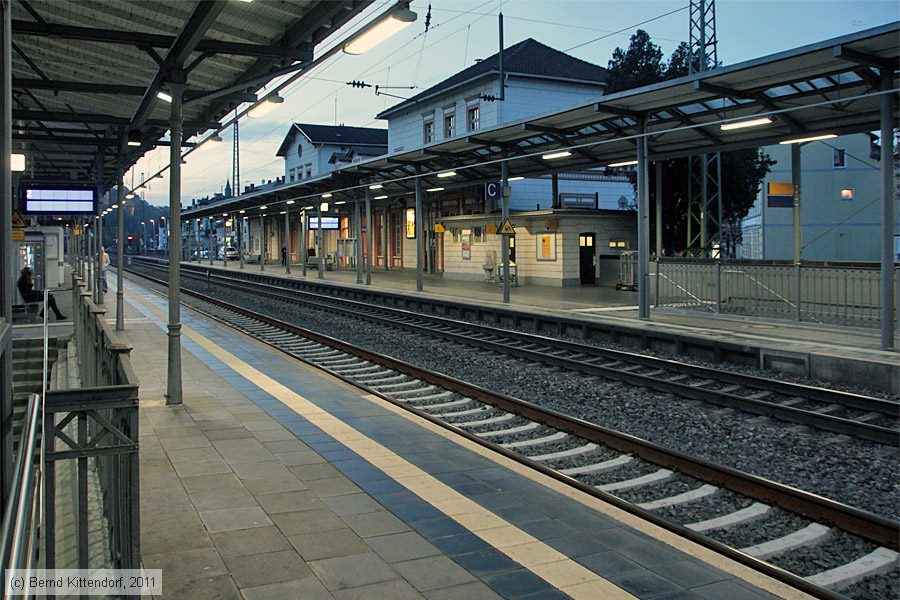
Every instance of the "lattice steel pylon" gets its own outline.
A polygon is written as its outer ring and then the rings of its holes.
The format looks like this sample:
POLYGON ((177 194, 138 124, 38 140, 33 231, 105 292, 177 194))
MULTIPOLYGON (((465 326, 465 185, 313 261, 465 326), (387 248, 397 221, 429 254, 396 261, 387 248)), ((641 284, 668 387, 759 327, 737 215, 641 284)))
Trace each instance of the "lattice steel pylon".
MULTIPOLYGON (((693 156, 689 159, 687 245, 689 251, 698 251, 707 256, 714 255, 714 249, 722 248, 723 215, 721 185, 721 158, 719 153, 693 156)), ((715 0, 690 0, 690 24, 689 39, 691 54, 689 65, 690 73, 703 72, 718 67, 716 26, 715 19, 715 0)))
POLYGON ((232 190, 233 196, 240 196, 240 171, 239 148, 239 127, 238 112, 235 108, 235 118, 233 126, 233 150, 232 173, 232 190))

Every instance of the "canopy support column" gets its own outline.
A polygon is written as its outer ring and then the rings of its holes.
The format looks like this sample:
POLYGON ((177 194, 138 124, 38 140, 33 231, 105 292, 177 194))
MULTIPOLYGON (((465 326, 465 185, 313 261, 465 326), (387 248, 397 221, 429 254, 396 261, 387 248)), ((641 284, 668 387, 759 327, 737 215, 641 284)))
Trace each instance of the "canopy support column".
POLYGON ((0 251, 0 317, 8 328, 0 332, 0 426, 0 499, 5 507, 11 487, 15 459, 13 449, 13 430, 12 337, 11 333, 13 294, 13 282, 16 277, 14 258, 16 254, 12 240, 11 214, 13 209, 12 196, 12 176, 10 167, 12 114, 11 53, 11 20, 12 8, 10 0, 0 0, 0 70, 0 168, 0 251))
MULTIPOLYGON (((183 403, 182 390, 180 300, 180 273, 181 239, 180 234, 169 239, 168 265, 169 283, 168 370, 166 400, 166 405, 178 405, 183 403)), ((170 108, 170 136, 169 195, 169 226, 171 231, 180 231, 181 205, 180 201, 181 191, 181 151, 183 124, 182 102, 183 82, 169 83, 172 100, 170 108)))
POLYGON ((283 245, 285 249, 285 274, 291 274, 290 261, 291 263, 291 249, 290 226, 289 215, 290 217, 290 205, 286 205, 284 217, 284 240, 283 245))
POLYGON ((116 264, 117 280, 116 303, 116 331, 125 331, 124 318, 124 255, 125 247, 124 220, 125 204, 124 179, 124 155, 127 139, 122 135, 117 163, 117 247, 116 264))
POLYGON ((358 192, 355 192, 354 205, 355 242, 356 272, 356 284, 363 284, 363 271, 362 242, 361 238, 362 234, 362 215, 360 199, 358 192))
POLYGON ((320 200, 317 203, 317 227, 315 230, 315 241, 317 264, 317 279, 324 279, 324 270, 326 266, 322 250, 323 243, 322 216, 322 204, 320 200))
POLYGON ((415 180, 415 225, 416 263, 416 291, 419 292, 423 291, 423 280, 422 276, 423 264, 423 255, 422 216, 423 193, 422 190, 421 177, 417 176, 415 180))
POLYGON ((638 139, 637 148, 638 227, 638 281, 639 319, 650 319, 648 296, 649 279, 648 275, 649 259, 649 209, 648 146, 646 132, 647 117, 641 119, 641 135, 638 139))
POLYGON ((881 230, 882 242, 880 282, 881 304, 881 347, 886 350, 893 349, 895 333, 894 322, 894 280, 893 275, 894 263, 893 250, 895 189, 894 185, 893 108, 893 94, 889 92, 892 88, 892 69, 881 68, 880 85, 882 91, 880 111, 881 137, 881 172, 882 178, 881 201, 881 230))
MULTIPOLYGON (((509 244, 510 236, 502 233, 500 237, 501 241, 502 287, 502 299, 507 305, 510 301, 509 276, 510 278, 509 244)), ((502 224, 506 223, 509 217, 509 199, 507 191, 508 183, 508 162, 504 159, 501 163, 501 202, 502 224)))
POLYGON ((368 188, 365 192, 365 221, 366 225, 365 248, 365 285, 371 285, 372 257, 372 237, 374 230, 372 223, 372 217, 371 194, 368 188))

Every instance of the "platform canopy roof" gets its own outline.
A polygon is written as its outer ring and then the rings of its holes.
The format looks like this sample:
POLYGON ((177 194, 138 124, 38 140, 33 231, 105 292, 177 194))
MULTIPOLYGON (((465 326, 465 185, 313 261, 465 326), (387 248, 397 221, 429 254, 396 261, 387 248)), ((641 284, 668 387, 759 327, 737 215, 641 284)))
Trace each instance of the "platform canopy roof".
POLYGON ((182 69, 186 74, 184 102, 184 138, 219 127, 219 121, 243 102, 256 101, 255 91, 278 75, 298 70, 312 61, 315 47, 359 14, 373 0, 259 0, 251 2, 234 0, 114 0, 33 2, 22 0, 12 2, 13 152, 25 152, 30 162, 26 176, 38 179, 96 181, 99 164, 107 187, 116 175, 116 157, 122 136, 141 141, 141 146, 126 148, 126 168, 162 140, 168 128, 169 104, 157 97, 182 69))
POLYGON ((879 130, 881 72, 887 73, 890 91, 896 98, 900 55, 900 23, 894 23, 765 57, 661 83, 603 96, 599 101, 489 129, 472 132, 409 151, 395 153, 357 163, 313 179, 237 197, 184 211, 185 217, 196 217, 287 202, 310 203, 321 193, 332 193, 336 199, 360 198, 367 185, 383 184, 376 194, 394 197, 412 192, 416 176, 422 176, 425 188, 439 186, 448 189, 499 179, 501 161, 509 160, 509 176, 542 174, 608 166, 620 162, 636 160, 636 139, 645 123, 651 160, 655 160, 767 145, 787 140, 827 134, 846 134, 879 130), (772 122, 763 126, 722 131, 722 123, 770 115, 772 122), (571 155, 548 161, 543 155, 567 149, 571 155), (436 174, 450 169, 458 173, 455 177, 438 179, 436 174))

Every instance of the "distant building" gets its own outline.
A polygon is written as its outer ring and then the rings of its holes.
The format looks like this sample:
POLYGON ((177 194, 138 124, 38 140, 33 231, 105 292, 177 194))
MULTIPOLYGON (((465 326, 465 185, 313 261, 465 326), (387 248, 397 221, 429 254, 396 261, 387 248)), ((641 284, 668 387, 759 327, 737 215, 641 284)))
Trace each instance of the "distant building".
MULTIPOLYGON (((499 53, 480 61, 416 95, 380 113, 376 118, 388 120, 388 143, 391 152, 400 152, 453 138, 477 135, 478 131, 597 100, 603 95, 608 76, 607 69, 576 58, 529 38, 504 50, 505 97, 503 101, 496 100, 500 95, 499 53)), ((600 171, 586 170, 559 176, 558 197, 554 201, 550 176, 512 182, 511 210, 537 210, 555 208, 595 208, 618 209, 633 205, 634 188, 621 182, 621 177, 609 176, 600 171), (622 195, 628 199, 626 206, 620 206, 619 199, 622 195)))
MULTIPOLYGON (((803 145, 801 152, 802 179, 801 186, 802 260, 877 261, 880 255, 880 165, 877 150, 868 134, 856 134, 803 145)), ((763 180, 758 199, 742 223, 741 257, 751 259, 788 260, 793 259, 793 210, 791 170, 791 148, 787 144, 764 147, 765 152, 777 162, 763 180)))
POLYGON ((285 182, 292 183, 318 176, 345 165, 354 163, 387 153, 387 146, 388 133, 385 129, 293 123, 275 155, 285 158, 285 182))

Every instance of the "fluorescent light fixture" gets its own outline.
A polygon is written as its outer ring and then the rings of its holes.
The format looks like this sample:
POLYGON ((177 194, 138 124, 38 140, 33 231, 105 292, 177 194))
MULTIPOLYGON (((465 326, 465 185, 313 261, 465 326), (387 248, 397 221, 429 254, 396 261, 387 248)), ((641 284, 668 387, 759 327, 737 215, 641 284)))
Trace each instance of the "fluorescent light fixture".
POLYGON ((118 204, 112 204, 110 208, 111 209, 118 209, 118 204))
POLYGON ((377 200, 387 199, 388 197, 388 195, 381 195, 379 196, 375 196, 374 199, 377 200))
POLYGON ((127 145, 133 147, 139 147, 141 144, 140 140, 128 140, 127 145))
POLYGON ((278 214, 285 215, 286 213, 286 211, 282 211, 278 214))
POLYGON ((301 209, 304 210, 311 210, 315 207, 313 206, 305 206, 301 209))
POLYGON ((436 187, 427 189, 426 188, 426 192, 437 192, 442 191, 446 188, 442 187, 436 187))
POLYGON ((136 196, 135 195, 133 192, 129 192, 129 193, 125 195, 125 199, 132 199, 136 196))
POLYGON ((323 212, 327 212, 329 209, 329 204, 326 202, 324 202, 320 204, 319 209, 323 212))
POLYGON ((506 180, 509 182, 523 180, 526 178, 523 176, 516 176, 514 177, 510 177, 506 180))
POLYGON ((227 213, 223 213, 222 216, 225 217, 229 216, 229 214, 227 213))
POLYGON ((437 174, 438 179, 439 178, 447 178, 451 177, 456 176, 456 172, 454 171, 446 171, 437 174))
POLYGON ((286 200, 286 205, 291 205, 295 204, 295 200, 288 200, 287 202, 286 200))
POLYGON ((839 137, 835 134, 824 134, 822 135, 792 139, 779 142, 782 146, 783 145, 798 143, 802 143, 821 140, 834 138, 839 137))
POLYGON ((334 204, 337 205, 341 205, 346 204, 346 201, 335 201, 334 204))
POLYGON ((10 167, 12 172, 24 172, 26 168, 26 159, 24 154, 14 153, 10 155, 10 167))
POLYGON ((572 153, 569 151, 558 151, 560 152, 555 152, 542 155, 542 159, 547 160, 551 160, 561 158, 569 157, 572 153))
POLYGON ((321 195, 321 198, 326 199, 330 198, 334 195, 330 193, 325 193, 321 195))
POLYGON ((265 210, 267 209, 267 205, 263 205, 258 208, 261 210, 265 210))
POLYGON ((173 99, 171 95, 165 92, 160 90, 157 94, 157 97, 162 100, 168 103, 172 103, 173 99))
POLYGON ((720 129, 724 131, 748 128, 771 124, 774 120, 770 117, 762 117, 758 118, 745 120, 721 124, 720 129))
POLYGON ((382 184, 372 184, 374 185, 370 185, 368 189, 372 190, 376 190, 384 188, 382 184))
POLYGON ((199 146, 202 147, 211 148, 214 143, 222 143, 222 138, 217 134, 213 134, 200 142, 199 146))
POLYGON ((635 160, 630 160, 632 161, 625 161, 614 163, 608 164, 607 166, 612 168, 616 167, 620 167, 637 165, 639 161, 635 160))
POLYGON ((284 98, 276 94, 265 98, 259 102, 249 110, 247 114, 251 117, 260 117, 265 115, 272 111, 276 106, 284 102, 284 98))
POLYGON ((343 46, 343 51, 348 54, 357 55, 362 54, 388 39, 417 20, 417 14, 403 6, 381 19, 367 26, 361 30, 348 42, 343 46))
POLYGON ((241 210, 240 209, 239 214, 245 214, 246 211, 245 210, 241 210))

